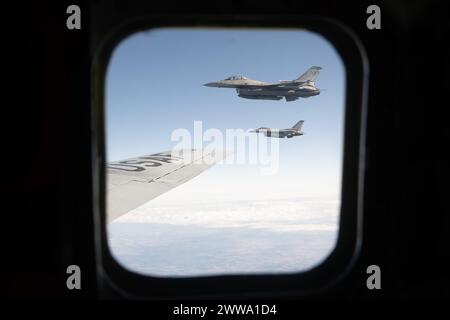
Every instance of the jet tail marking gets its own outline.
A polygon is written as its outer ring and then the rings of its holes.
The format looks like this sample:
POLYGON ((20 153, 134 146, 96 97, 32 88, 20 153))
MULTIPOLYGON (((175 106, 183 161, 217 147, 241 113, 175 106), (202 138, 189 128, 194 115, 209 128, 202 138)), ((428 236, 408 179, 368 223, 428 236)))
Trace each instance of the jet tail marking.
POLYGON ((304 122, 304 120, 301 120, 297 122, 292 128, 295 129, 299 129, 297 130, 302 131, 303 126, 304 122))
POLYGON ((314 82, 317 78, 319 76, 320 70, 323 68, 316 66, 314 66, 310 68, 298 78, 297 77, 296 81, 306 82, 307 81, 314 82))

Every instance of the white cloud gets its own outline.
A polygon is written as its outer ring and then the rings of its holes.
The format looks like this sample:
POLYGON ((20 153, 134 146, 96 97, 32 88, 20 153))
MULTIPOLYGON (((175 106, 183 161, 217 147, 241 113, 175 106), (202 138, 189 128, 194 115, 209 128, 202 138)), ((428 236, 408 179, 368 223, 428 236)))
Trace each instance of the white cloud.
POLYGON ((290 272, 308 269, 322 261, 333 249, 336 242, 339 201, 334 199, 316 198, 307 199, 291 199, 220 202, 205 200, 201 203, 184 201, 174 204, 155 204, 149 203, 118 219, 109 225, 109 241, 114 257, 127 268, 140 273, 164 276, 169 275, 197 275, 229 273, 278 272, 290 272))
POLYGON ((223 202, 219 203, 209 200, 193 203, 183 201, 172 205, 168 204, 160 205, 150 202, 121 217, 115 222, 166 224, 186 226, 191 225, 207 227, 231 227, 264 228, 276 231, 321 230, 335 230, 339 205, 338 200, 326 199, 283 199, 268 201, 263 200, 223 202))

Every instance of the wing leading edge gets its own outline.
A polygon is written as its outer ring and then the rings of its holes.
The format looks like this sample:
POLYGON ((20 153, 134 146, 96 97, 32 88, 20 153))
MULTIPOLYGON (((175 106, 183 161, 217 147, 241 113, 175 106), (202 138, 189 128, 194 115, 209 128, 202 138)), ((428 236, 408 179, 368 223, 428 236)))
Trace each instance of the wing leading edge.
POLYGON ((226 157, 226 153, 215 151, 193 150, 178 150, 173 152, 169 151, 110 163, 107 166, 107 221, 108 223, 128 212, 144 204, 154 198, 190 180, 226 157))

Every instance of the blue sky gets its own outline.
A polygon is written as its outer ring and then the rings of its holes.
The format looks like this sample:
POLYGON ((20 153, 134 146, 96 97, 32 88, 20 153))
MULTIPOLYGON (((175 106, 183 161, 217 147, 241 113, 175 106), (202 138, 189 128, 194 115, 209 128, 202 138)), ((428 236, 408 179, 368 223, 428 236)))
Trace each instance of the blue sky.
POLYGON ((137 33, 124 40, 114 51, 108 69, 106 82, 107 158, 112 161, 169 150, 178 142, 171 141, 171 134, 177 127, 192 131, 196 120, 203 121, 203 129, 248 129, 262 127, 289 128, 299 120, 304 120, 304 136, 280 140, 279 170, 273 175, 261 175, 258 165, 244 164, 216 165, 193 179, 123 216, 109 226, 109 235, 112 252, 124 266, 139 272, 153 274, 190 275, 214 273, 294 271, 311 267, 320 262, 334 248, 339 213, 344 115, 345 69, 338 54, 329 42, 319 35, 305 30, 207 29, 188 29, 170 28, 137 33), (203 87, 204 83, 239 75, 269 82, 295 79, 312 66, 323 67, 315 85, 323 90, 320 95, 291 102, 241 99, 233 89, 203 87))
POLYGON ((107 121, 107 150, 108 162, 172 149, 176 142, 169 140, 174 129, 185 128, 192 131, 194 120, 203 120, 203 129, 217 128, 223 131, 227 128, 249 129, 264 126, 275 128, 289 128, 301 119, 305 120, 304 130, 307 135, 280 141, 280 170, 276 176, 259 178, 255 166, 234 166, 230 168, 213 169, 203 180, 211 185, 220 180, 231 187, 238 177, 245 181, 245 191, 254 186, 262 187, 284 185, 292 192, 292 184, 299 186, 301 195, 316 194, 322 190, 324 195, 338 195, 341 173, 345 71, 339 55, 328 41, 319 35, 305 30, 199 29, 166 28, 137 33, 124 40, 114 51, 108 68, 106 85, 107 121), (295 79, 311 66, 319 66, 323 68, 315 84, 324 91, 318 96, 292 102, 278 101, 250 100, 237 97, 235 90, 205 87, 201 84, 235 75, 241 75, 268 82, 295 79))

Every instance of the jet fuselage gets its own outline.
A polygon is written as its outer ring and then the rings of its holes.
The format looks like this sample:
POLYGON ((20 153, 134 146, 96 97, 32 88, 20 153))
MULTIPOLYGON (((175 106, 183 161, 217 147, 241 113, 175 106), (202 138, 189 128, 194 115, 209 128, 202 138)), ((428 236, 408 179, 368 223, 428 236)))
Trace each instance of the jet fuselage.
POLYGON ((242 98, 268 100, 280 100, 284 98, 288 101, 293 101, 299 98, 305 98, 321 94, 320 93, 320 89, 316 87, 314 82, 318 75, 321 67, 312 67, 305 72, 305 73, 295 80, 287 81, 281 81, 278 83, 270 83, 256 80, 240 76, 233 76, 223 80, 204 84, 203 86, 221 88, 232 88, 236 89, 238 96, 242 98))
POLYGON ((303 135, 303 133, 297 130, 293 129, 276 129, 264 128, 260 128, 253 131, 254 132, 259 133, 263 133, 266 137, 283 138, 291 138, 295 136, 299 136, 303 135))
POLYGON ((288 137, 286 138, 291 138, 295 136, 300 136, 304 134, 302 130, 304 122, 303 120, 299 120, 292 128, 280 129, 273 129, 265 127, 261 127, 257 129, 251 130, 250 132, 258 133, 262 133, 267 137, 283 138, 288 137))

